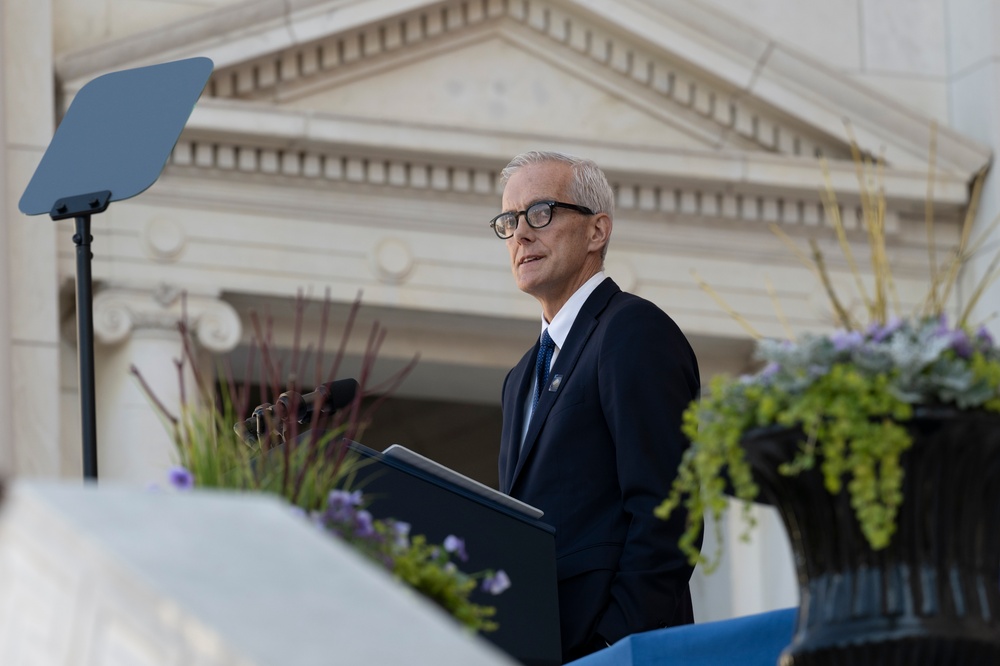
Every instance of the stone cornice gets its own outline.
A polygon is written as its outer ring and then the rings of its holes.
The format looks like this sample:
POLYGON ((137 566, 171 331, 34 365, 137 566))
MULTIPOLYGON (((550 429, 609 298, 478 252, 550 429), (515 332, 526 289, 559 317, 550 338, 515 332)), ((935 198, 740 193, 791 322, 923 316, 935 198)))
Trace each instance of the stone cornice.
MULTIPOLYGON (((208 143, 180 143, 159 187, 146 195, 146 201, 167 204, 175 200, 191 205, 238 210, 280 211, 285 217, 306 220, 328 218, 333 200, 344 203, 344 196, 365 201, 373 197, 399 202, 399 206, 422 207, 443 196, 466 203, 481 219, 487 219, 499 201, 498 168, 483 168, 460 162, 361 157, 358 153, 313 153, 208 143)), ((617 194, 617 218, 651 222, 678 222, 698 226, 715 223, 736 224, 769 237, 767 223, 784 225, 787 231, 832 228, 820 198, 818 187, 803 187, 794 192, 787 187, 766 187, 734 184, 724 180, 695 182, 643 173, 641 178, 609 169, 609 176, 617 194)), ((925 181, 915 177, 910 180, 900 179, 913 196, 903 199, 895 197, 886 212, 886 232, 895 236, 903 218, 922 219, 923 200, 915 191, 926 186, 925 181)), ((957 184, 952 188, 953 200, 935 202, 937 224, 949 226, 956 221, 964 204, 957 184)), ((837 194, 846 228, 857 229, 861 208, 856 196, 841 191, 837 194)), ((473 231, 464 224, 458 229, 433 218, 421 223, 432 228, 442 224, 452 232, 473 231)), ((394 227, 396 222, 380 219, 379 224, 394 227)), ((413 224, 409 216, 404 216, 403 228, 413 224)), ((659 235, 652 245, 670 241, 659 235)), ((814 164, 813 178, 819 179, 819 166, 814 164)), ((773 165, 777 175, 783 175, 780 165, 773 165)), ((854 175, 841 174, 846 183, 854 175)))
MULTIPOLYGON (((292 110, 220 100, 205 100, 197 107, 171 159, 171 165, 249 174, 254 173, 311 180, 318 179, 491 195, 498 194, 497 173, 511 155, 542 138, 526 135, 397 123, 292 110)), ((601 164, 618 187, 620 207, 671 212, 690 209, 689 196, 706 203, 708 213, 732 209, 735 197, 814 202, 818 207, 824 169, 816 159, 752 152, 700 151, 655 148, 606 142, 564 140, 557 147, 571 153, 586 154, 601 164)), ((885 168, 882 181, 891 209, 921 211, 927 196, 927 174, 922 172, 885 168)), ((940 174, 934 188, 935 205, 943 212, 956 209, 968 202, 965 179, 940 174)), ((832 187, 845 202, 858 201, 860 193, 854 164, 833 162, 827 166, 832 187)), ((809 223, 812 214, 796 212, 796 220, 809 223)), ((771 206, 762 202, 762 211, 771 206)))
MULTIPOLYGON (((339 71, 457 35, 484 24, 521 26, 532 34, 533 44, 583 58, 637 90, 658 96, 695 121, 714 124, 722 136, 751 142, 760 149, 790 155, 824 154, 833 158, 845 158, 843 118, 849 118, 862 146, 874 153, 884 144, 888 163, 913 168, 925 164, 930 122, 818 63, 768 40, 731 17, 682 0, 623 0, 612 5, 596 0, 458 0, 434 2, 372 0, 356 3, 298 0, 282 5, 254 0, 211 12, 149 35, 138 35, 101 47, 61 57, 58 68, 68 96, 93 75, 116 68, 204 54, 217 62, 208 96, 254 98, 305 85, 339 71)), ((990 160, 989 151, 947 129, 940 129, 937 141, 938 168, 966 181, 990 160)))

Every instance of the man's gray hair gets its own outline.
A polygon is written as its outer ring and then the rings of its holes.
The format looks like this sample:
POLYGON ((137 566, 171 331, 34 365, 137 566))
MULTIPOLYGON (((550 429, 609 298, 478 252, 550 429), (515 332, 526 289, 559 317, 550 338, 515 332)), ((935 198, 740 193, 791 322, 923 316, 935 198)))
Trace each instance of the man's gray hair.
POLYGON ((516 155, 501 172, 501 185, 505 185, 512 176, 521 168, 525 166, 551 162, 564 162, 572 167, 573 179, 569 193, 574 199, 573 203, 587 207, 596 213, 606 213, 613 218, 614 214, 614 196, 613 191, 604 173, 593 161, 554 151, 531 151, 516 155))

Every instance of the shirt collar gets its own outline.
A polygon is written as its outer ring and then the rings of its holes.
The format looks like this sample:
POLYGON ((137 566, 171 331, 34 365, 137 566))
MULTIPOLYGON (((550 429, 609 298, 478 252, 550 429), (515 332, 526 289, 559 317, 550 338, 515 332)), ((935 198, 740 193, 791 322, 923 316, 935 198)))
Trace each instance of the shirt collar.
POLYGON ((606 278, 604 271, 599 271, 587 281, 573 294, 556 314, 551 322, 546 322, 543 315, 541 329, 543 333, 547 330, 557 348, 561 349, 565 342, 579 312, 583 305, 592 293, 606 278))

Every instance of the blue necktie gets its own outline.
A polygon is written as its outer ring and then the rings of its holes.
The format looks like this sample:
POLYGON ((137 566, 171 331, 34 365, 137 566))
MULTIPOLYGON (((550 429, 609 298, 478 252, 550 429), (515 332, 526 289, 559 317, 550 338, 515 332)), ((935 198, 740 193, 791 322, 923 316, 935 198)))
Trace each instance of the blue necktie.
POLYGON ((536 360, 535 372, 536 376, 536 389, 534 395, 532 406, 532 414, 534 414, 542 392, 547 383, 548 375, 555 344, 546 329, 542 335, 540 344, 536 360))

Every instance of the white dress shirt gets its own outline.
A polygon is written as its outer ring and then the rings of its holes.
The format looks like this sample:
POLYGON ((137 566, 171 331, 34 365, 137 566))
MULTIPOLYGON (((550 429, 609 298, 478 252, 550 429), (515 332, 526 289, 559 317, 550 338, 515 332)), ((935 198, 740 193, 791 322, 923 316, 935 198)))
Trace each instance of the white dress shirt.
MULTIPOLYGON (((542 334, 547 330, 555 345, 549 369, 553 367, 560 350, 564 345, 571 329, 583 305, 593 292, 606 278, 604 271, 599 271, 582 285, 567 301, 553 318, 552 322, 547 322, 542 314, 540 339, 542 334)), ((530 420, 533 414, 532 410, 534 393, 537 389, 537 378, 534 372, 530 390, 527 395, 524 410, 525 417, 523 423, 521 445, 523 445, 530 420)))

